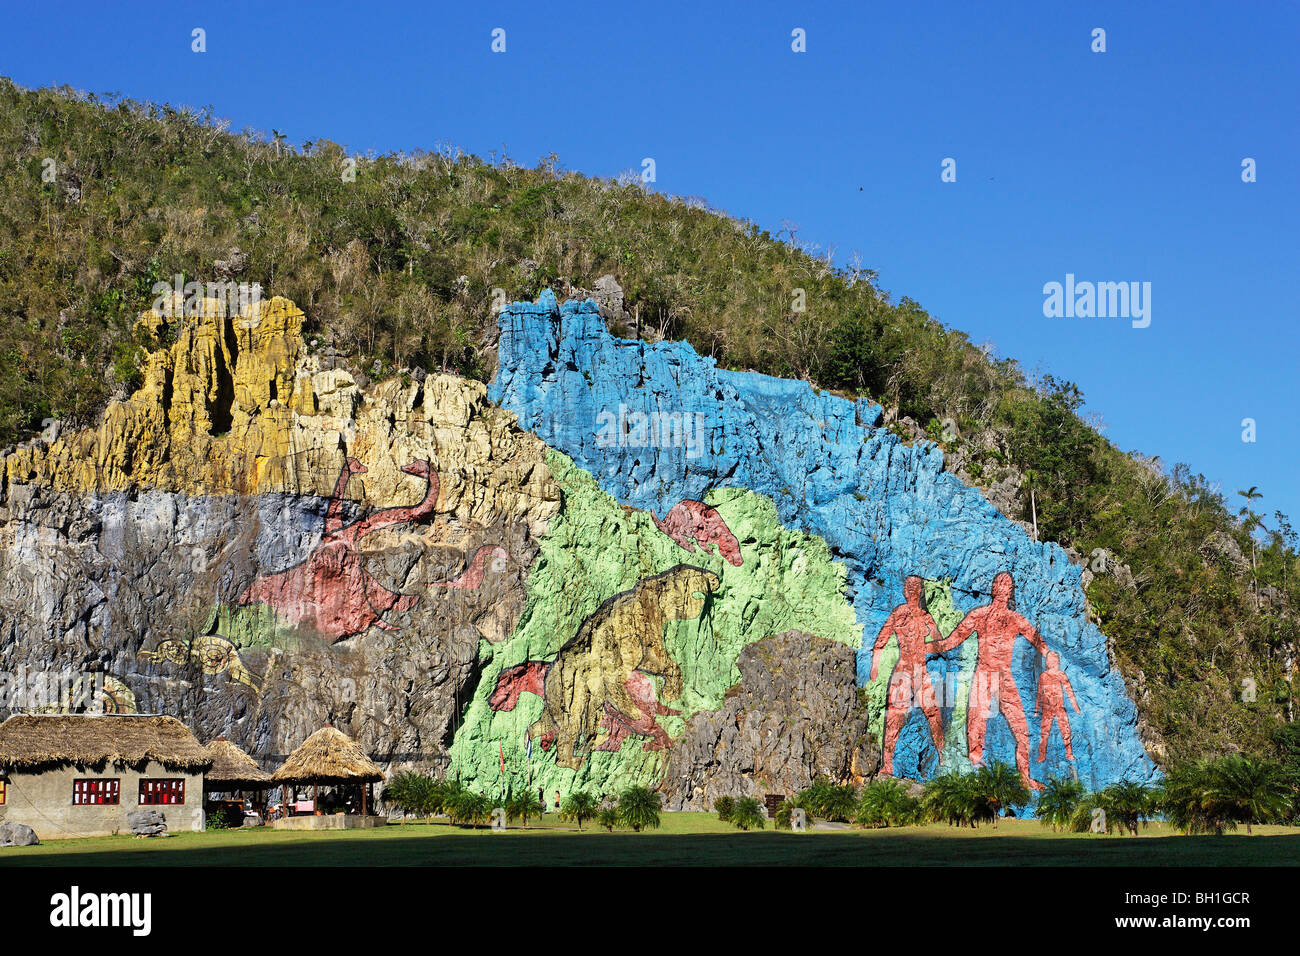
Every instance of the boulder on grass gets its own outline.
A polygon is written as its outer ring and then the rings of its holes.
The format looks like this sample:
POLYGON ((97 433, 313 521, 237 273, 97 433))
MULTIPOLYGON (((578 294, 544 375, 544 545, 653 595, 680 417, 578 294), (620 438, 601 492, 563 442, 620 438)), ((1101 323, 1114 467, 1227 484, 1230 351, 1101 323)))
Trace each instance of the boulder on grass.
POLYGON ((167 825, 165 817, 161 811, 152 809, 136 810, 128 814, 128 823, 132 835, 150 837, 167 835, 167 825))
POLYGON ((0 846, 27 846, 38 845, 40 842, 33 829, 27 825, 7 822, 0 824, 0 846))

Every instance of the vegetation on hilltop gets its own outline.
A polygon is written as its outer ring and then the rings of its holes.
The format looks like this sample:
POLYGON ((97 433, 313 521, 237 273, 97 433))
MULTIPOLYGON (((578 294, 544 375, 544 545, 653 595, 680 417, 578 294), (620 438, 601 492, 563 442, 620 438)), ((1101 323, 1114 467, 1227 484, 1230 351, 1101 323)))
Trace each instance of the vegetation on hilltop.
POLYGON ((234 277, 295 300, 308 315, 309 336, 377 372, 417 365, 487 378, 493 363, 493 289, 527 299, 549 284, 563 294, 615 274, 644 335, 684 338, 725 366, 805 378, 822 387, 871 397, 928 432, 985 489, 1011 481, 1011 517, 1036 524, 1038 534, 1090 557, 1106 552, 1087 593, 1156 742, 1154 754, 1180 760, 1233 754, 1277 756, 1274 734, 1292 717, 1297 572, 1295 532, 1283 514, 1264 519, 1256 488, 1231 501, 1184 465, 1166 473, 1157 462, 1116 448, 1078 416, 1083 394, 1071 382, 1030 381, 1013 360, 994 358, 905 298, 895 302, 875 285, 876 273, 803 248, 792 225, 782 238, 689 201, 558 169, 552 156, 530 170, 502 158, 491 163, 455 151, 356 157, 353 178, 345 148, 327 141, 290 145, 282 134, 231 133, 207 112, 57 90, 26 91, 0 78, 0 350, 0 442, 30 438, 48 417, 87 422, 113 393, 126 394, 139 377, 132 319, 152 302, 154 283, 234 277), (802 289, 806 308, 795 312, 796 289, 802 289))

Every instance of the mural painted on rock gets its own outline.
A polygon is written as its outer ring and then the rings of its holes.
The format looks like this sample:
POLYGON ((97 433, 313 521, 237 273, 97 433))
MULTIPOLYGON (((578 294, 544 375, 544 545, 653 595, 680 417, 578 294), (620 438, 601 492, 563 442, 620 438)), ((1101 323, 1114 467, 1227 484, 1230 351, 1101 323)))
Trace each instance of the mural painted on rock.
POLYGON ((491 389, 446 375, 360 387, 342 370, 321 367, 301 344, 301 312, 274 299, 259 331, 237 330, 218 315, 151 353, 140 392, 108 410, 101 426, 5 456, 5 513, 0 527, 0 663, 100 661, 112 676, 115 706, 175 712, 207 739, 222 733, 255 754, 284 753, 325 722, 344 728, 383 764, 449 773, 484 792, 615 792, 630 784, 663 785, 668 756, 693 717, 722 709, 746 646, 795 631, 854 649, 858 683, 886 773, 921 780, 995 759, 1014 763, 1032 788, 1053 775, 1078 777, 1092 787, 1155 775, 1136 735, 1136 712, 1106 654, 1105 639, 1087 620, 1077 572, 1057 546, 1037 543, 948 473, 932 445, 906 446, 879 424, 880 407, 816 392, 806 384, 719 370, 683 344, 630 342, 610 337, 591 303, 559 305, 549 296, 502 310, 499 371, 491 389), (693 446, 600 441, 599 423, 613 407, 700 423, 693 446), (230 376, 241 402, 218 409, 207 374, 230 376))

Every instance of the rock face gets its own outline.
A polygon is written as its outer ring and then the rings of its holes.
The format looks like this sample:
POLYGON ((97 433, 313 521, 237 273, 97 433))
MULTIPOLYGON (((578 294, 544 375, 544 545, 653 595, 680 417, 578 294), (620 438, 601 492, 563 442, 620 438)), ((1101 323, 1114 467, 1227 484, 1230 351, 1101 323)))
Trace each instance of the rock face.
POLYGON ((810 785, 818 777, 860 783, 879 768, 879 755, 870 738, 868 709, 857 699, 856 658, 852 648, 798 631, 790 631, 750 644, 741 651, 737 664, 742 680, 729 690, 720 710, 701 712, 687 722, 682 736, 674 745, 664 775, 663 787, 669 809, 709 810, 719 796, 763 798, 769 794, 791 795, 810 785))
MULTIPOLYGON (((414 370, 371 384, 303 343, 301 311, 280 297, 233 315, 213 299, 178 315, 145 312, 138 327, 150 342, 140 388, 87 429, 57 428, 0 458, 0 673, 14 676, 0 711, 102 709, 175 714, 204 741, 222 735, 271 765, 326 723, 347 732, 385 769, 412 766, 452 774, 481 792, 614 793, 631 784, 658 786, 673 806, 701 807, 718 795, 799 789, 817 775, 856 782, 883 769, 916 780, 992 759, 1014 761, 1030 784, 1075 774, 1091 788, 1155 774, 1136 734, 1137 714, 1087 614, 1078 568, 1058 546, 1038 543, 945 469, 934 445, 907 446, 880 424, 880 408, 819 393, 806 384, 720 370, 684 345, 613 338, 595 302, 559 306, 551 294, 500 312, 499 371, 492 386, 414 370)), ((605 313, 626 317, 616 282, 600 282, 605 313)))
MULTIPOLYGON (((227 317, 215 300, 185 320, 169 346, 165 317, 148 313, 141 319, 157 343, 145 362, 143 386, 127 401, 110 405, 100 425, 16 450, 1 461, 5 482, 0 511, 0 665, 9 674, 21 667, 50 683, 113 689, 102 700, 106 708, 170 713, 182 718, 203 741, 224 734, 253 754, 274 761, 327 722, 341 727, 382 761, 439 765, 479 673, 478 647, 508 638, 523 607, 525 573, 561 500, 543 460, 544 447, 487 402, 483 385, 448 376, 389 380, 364 391, 342 370, 322 369, 302 344, 300 311, 284 299, 272 299, 254 316, 227 317)), ((43 701, 0 701, 9 709, 70 706, 58 691, 43 701)))
POLYGON ((651 512, 662 521, 682 500, 707 501, 722 488, 743 488, 771 502, 782 525, 824 540, 845 574, 858 628, 858 681, 871 701, 872 727, 898 775, 925 780, 945 767, 960 770, 994 759, 1016 764, 1031 787, 1053 776, 1076 776, 1094 788, 1122 779, 1151 780, 1156 772, 1137 735, 1137 712, 1107 654, 1105 637, 1088 621, 1079 570, 1058 545, 1038 542, 943 468, 942 453, 929 442, 908 447, 880 423, 881 408, 820 393, 805 383, 721 370, 684 343, 647 343, 612 338, 593 303, 558 303, 545 292, 537 303, 518 303, 500 313, 499 369, 490 394, 527 428, 596 477, 602 490, 627 507, 651 512), (919 580, 915 607, 905 612, 905 580, 919 580))

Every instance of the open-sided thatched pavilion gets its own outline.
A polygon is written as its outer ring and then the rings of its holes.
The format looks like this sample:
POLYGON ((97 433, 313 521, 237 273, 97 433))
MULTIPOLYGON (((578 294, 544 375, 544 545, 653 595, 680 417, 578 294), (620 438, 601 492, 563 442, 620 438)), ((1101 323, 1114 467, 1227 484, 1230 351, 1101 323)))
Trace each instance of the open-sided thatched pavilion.
POLYGON ((255 760, 243 750, 223 736, 216 738, 207 745, 207 751, 212 760, 212 765, 205 775, 204 788, 206 793, 222 793, 248 791, 264 791, 273 785, 271 774, 259 767, 255 760))
POLYGON ((208 813, 237 814, 235 825, 244 822, 245 803, 242 798, 226 801, 216 800, 211 795, 218 794, 241 795, 246 793, 253 794, 252 807, 260 816, 264 811, 264 793, 273 786, 271 774, 261 768, 253 758, 223 735, 211 741, 205 748, 213 763, 204 776, 204 792, 208 800, 208 813))
MULTIPOLYGON (((311 735, 272 776, 273 783, 285 785, 286 789, 300 785, 312 785, 314 803, 318 800, 320 787, 337 787, 356 786, 361 788, 361 816, 341 815, 342 823, 333 823, 334 818, 315 817, 318 826, 373 826, 382 819, 367 816, 369 785, 385 779, 383 773, 369 758, 354 741, 335 728, 327 726, 311 735)), ((294 826, 295 818, 288 817, 275 821, 274 826, 294 826)))

